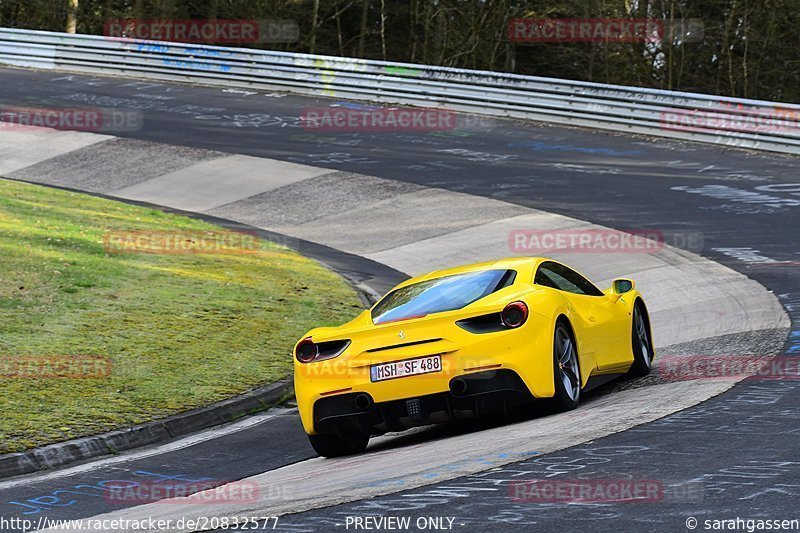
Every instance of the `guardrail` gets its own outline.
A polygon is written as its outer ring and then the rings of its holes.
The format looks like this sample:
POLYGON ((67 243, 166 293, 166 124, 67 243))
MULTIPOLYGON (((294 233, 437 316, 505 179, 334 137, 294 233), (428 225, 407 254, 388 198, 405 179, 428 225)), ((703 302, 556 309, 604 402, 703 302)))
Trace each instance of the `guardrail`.
POLYGON ((512 74, 421 65, 247 49, 0 28, 0 64, 100 75, 118 75, 150 80, 188 82, 231 87, 255 88, 391 104, 445 108, 457 111, 651 135, 778 152, 800 154, 800 105, 527 76, 512 74))

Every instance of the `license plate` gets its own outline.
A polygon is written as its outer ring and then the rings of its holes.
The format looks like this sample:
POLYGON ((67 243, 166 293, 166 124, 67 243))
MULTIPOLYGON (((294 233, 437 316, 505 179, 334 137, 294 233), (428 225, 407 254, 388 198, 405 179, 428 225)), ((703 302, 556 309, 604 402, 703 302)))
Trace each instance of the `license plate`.
POLYGON ((370 366, 371 377, 371 381, 374 382, 442 371, 442 363, 440 355, 419 358, 399 361, 370 366))

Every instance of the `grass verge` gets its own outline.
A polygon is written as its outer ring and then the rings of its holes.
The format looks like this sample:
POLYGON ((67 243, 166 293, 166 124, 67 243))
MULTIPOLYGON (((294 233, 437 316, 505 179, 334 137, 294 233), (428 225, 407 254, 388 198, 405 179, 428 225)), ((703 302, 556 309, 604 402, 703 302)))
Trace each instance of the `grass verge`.
POLYGON ((291 371, 293 341, 313 326, 345 322, 361 309, 358 297, 342 278, 317 263, 281 246, 261 241, 255 248, 239 247, 247 253, 118 253, 109 250, 107 236, 130 231, 201 235, 220 230, 216 226, 180 216, 85 195, 0 179, 0 453, 7 453, 136 424, 221 400, 284 377, 291 371), (54 361, 90 356, 110 359, 108 374, 89 373, 90 377, 54 377, 52 369, 20 372, 19 360, 54 361))

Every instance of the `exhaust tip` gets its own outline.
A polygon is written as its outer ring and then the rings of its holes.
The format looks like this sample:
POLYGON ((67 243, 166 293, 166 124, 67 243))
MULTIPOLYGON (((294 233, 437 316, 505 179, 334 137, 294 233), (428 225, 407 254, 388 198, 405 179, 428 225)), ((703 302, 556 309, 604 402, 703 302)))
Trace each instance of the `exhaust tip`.
POLYGON ((451 381, 450 386, 451 391, 454 395, 459 396, 466 394, 468 387, 466 380, 460 378, 456 378, 451 381))
POLYGON ((354 399, 354 403, 356 408, 362 411, 368 410, 372 405, 372 398, 366 394, 362 393, 357 395, 354 399))

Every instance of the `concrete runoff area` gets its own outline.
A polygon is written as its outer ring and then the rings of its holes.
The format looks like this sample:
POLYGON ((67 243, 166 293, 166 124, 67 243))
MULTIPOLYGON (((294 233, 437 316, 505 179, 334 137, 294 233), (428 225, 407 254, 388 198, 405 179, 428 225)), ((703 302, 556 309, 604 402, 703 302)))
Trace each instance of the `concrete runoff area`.
POLYGON ((276 161, 264 166, 264 159, 247 156, 234 155, 204 161, 114 192, 114 196, 165 205, 184 210, 203 212, 225 204, 299 181, 330 173, 330 170, 290 163, 276 161))
MULTIPOLYGON (((218 158, 223 154, 206 150, 162 145, 146 141, 118 138, 107 138, 100 142, 67 153, 55 154, 48 159, 44 157, 34 165, 6 174, 10 178, 84 190, 90 192, 106 193, 129 187, 177 170, 195 165, 207 159, 218 158)), ((53 147, 51 143, 44 143, 40 148, 42 155, 50 153, 53 147)), ((67 139, 70 132, 57 132, 55 139, 67 139)), ((78 137, 92 134, 71 132, 78 137)))
POLYGON ((54 157, 72 152, 91 145, 103 142, 112 137, 91 133, 58 131, 44 128, 30 127, 13 127, 0 123, 0 175, 8 175, 15 171, 54 157))
POLYGON ((316 178, 307 182, 299 182, 233 202, 210 211, 211 214, 226 218, 235 217, 256 226, 278 228, 293 228, 310 223, 319 219, 355 209, 363 205, 373 204, 405 194, 425 190, 422 186, 391 180, 345 172, 334 172, 316 178))

